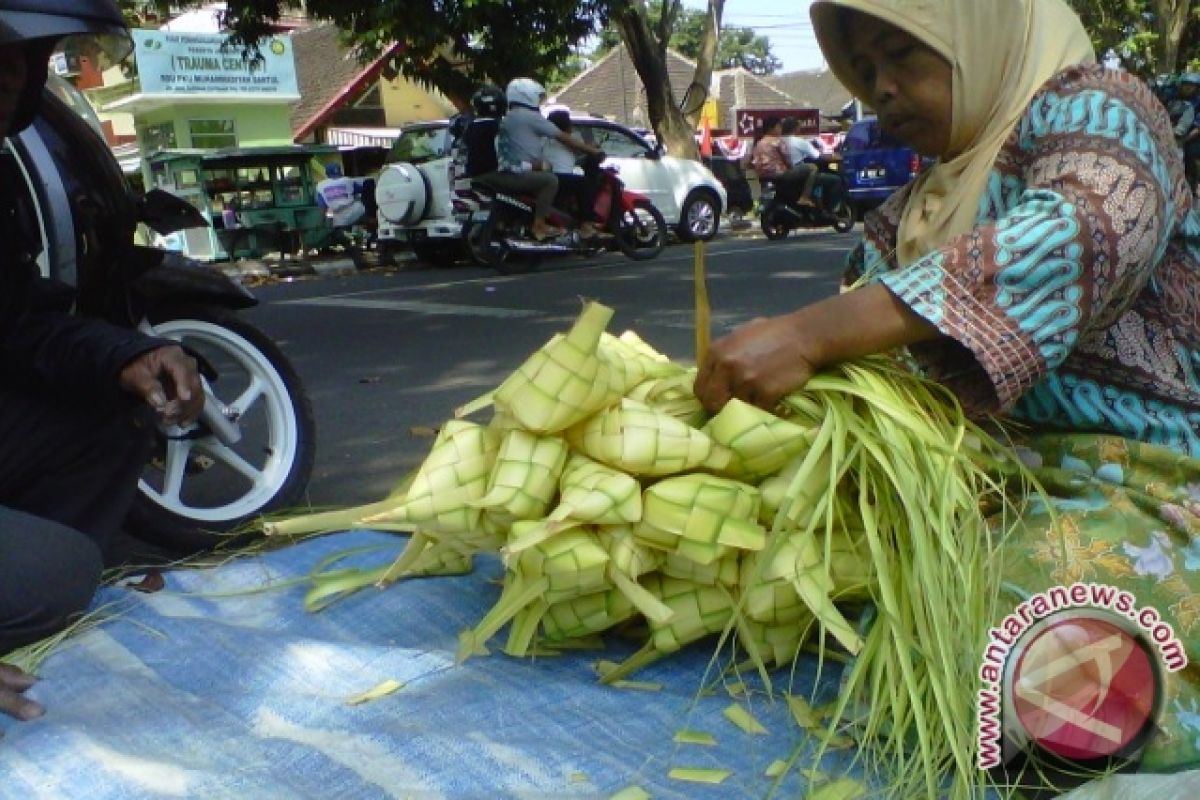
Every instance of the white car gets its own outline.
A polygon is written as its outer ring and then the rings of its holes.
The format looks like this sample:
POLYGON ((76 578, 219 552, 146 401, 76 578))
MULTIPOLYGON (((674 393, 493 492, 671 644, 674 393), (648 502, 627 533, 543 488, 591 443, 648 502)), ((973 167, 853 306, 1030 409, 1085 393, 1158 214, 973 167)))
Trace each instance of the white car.
MULTIPOLYGON (((376 183, 380 246, 389 247, 409 245, 420 259, 436 263, 450 263, 462 253, 462 226, 471 210, 451 192, 451 145, 450 122, 443 120, 406 126, 390 153, 376 183)), ((682 241, 710 240, 717 234, 728 197, 723 186, 701 162, 667 156, 622 125, 591 117, 572 117, 574 134, 607 153, 605 164, 616 166, 627 189, 646 195, 682 241)))

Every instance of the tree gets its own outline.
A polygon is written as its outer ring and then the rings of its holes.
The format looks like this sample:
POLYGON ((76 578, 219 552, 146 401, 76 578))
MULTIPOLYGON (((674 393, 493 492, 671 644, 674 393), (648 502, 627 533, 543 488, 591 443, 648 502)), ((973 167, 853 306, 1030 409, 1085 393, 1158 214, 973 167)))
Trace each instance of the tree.
POLYGON ((253 50, 257 41, 269 32, 285 10, 304 7, 311 18, 331 21, 343 31, 345 39, 364 61, 376 59, 397 44, 401 45, 386 68, 440 90, 462 108, 478 84, 492 82, 502 85, 514 77, 547 75, 566 62, 579 42, 597 33, 607 21, 610 0, 228 0, 225 21, 234 35, 234 41, 253 50))
MULTIPOLYGON (((758 75, 774 74, 781 66, 781 62, 771 51, 771 43, 767 37, 758 35, 752 28, 742 27, 720 29, 718 47, 713 66, 724 69, 742 67, 758 75)), ((705 24, 709 15, 703 10, 683 7, 678 14, 669 41, 669 47, 689 59, 697 60, 704 40, 705 24)), ((594 55, 602 55, 621 43, 620 32, 611 25, 600 33, 600 41, 594 55)), ((662 14, 662 0, 651 0, 647 7, 649 17, 654 18, 662 14)))
MULTIPOLYGON (((667 50, 682 9, 682 0, 664 0, 655 10, 643 0, 613 0, 612 18, 645 89, 649 119, 659 139, 672 155, 696 159, 698 153, 694 135, 702 104, 693 102, 688 109, 680 109, 675 102, 674 93, 667 67, 667 50)), ((702 37, 690 88, 702 100, 707 96, 717 52, 724 0, 709 0, 702 37)))
POLYGON ((1115 53, 1126 68, 1145 77, 1174 73, 1200 55, 1196 45, 1200 42, 1200 8, 1191 0, 1070 0, 1091 36, 1099 56, 1115 53))
MULTIPOLYGON (((285 10, 304 7, 310 18, 333 21, 363 60, 374 59, 400 45, 387 68, 437 88, 462 107, 478 84, 487 81, 503 84, 520 75, 547 77, 568 60, 576 46, 612 21, 625 43, 646 90, 649 119, 660 139, 674 155, 696 157, 694 130, 703 102, 692 104, 685 115, 675 104, 666 64, 666 50, 682 9, 682 0, 659 0, 653 11, 644 0, 228 0, 224 21, 233 33, 233 42, 255 52, 257 42, 270 32, 285 10)), ((724 0, 709 0, 699 40, 692 94, 702 101, 707 94, 716 55, 724 0)))

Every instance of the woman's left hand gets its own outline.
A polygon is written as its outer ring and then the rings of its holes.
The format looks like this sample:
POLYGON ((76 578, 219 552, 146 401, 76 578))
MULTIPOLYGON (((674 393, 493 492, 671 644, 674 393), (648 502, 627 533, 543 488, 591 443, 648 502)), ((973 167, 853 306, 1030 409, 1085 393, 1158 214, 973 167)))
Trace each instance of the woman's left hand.
POLYGON ((802 388, 820 367, 806 345, 806 338, 801 328, 799 314, 793 313, 781 316, 756 319, 713 343, 699 370, 694 390, 697 397, 709 412, 716 413, 730 400, 735 398, 767 410, 773 410, 783 397, 802 388))

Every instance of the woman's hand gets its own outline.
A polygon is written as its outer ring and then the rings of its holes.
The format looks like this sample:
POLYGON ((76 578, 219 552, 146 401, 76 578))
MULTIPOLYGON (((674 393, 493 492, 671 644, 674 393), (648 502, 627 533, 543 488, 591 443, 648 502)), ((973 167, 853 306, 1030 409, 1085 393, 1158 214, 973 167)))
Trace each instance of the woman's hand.
POLYGON ((716 413, 734 398, 771 411, 784 396, 803 387, 821 365, 807 346, 799 313, 793 313, 777 317, 756 319, 713 343, 699 371, 695 386, 695 394, 709 412, 716 413))
POLYGON ((36 678, 11 665, 0 663, 0 712, 23 721, 31 720, 44 715, 44 707, 25 697, 24 693, 36 682, 36 678))
POLYGON ((918 315, 882 285, 874 284, 826 299, 786 315, 755 320, 714 343, 698 372, 694 393, 708 411, 716 413, 733 397, 772 412, 784 396, 803 388, 817 370, 846 361, 937 338, 941 335, 936 327, 918 315))

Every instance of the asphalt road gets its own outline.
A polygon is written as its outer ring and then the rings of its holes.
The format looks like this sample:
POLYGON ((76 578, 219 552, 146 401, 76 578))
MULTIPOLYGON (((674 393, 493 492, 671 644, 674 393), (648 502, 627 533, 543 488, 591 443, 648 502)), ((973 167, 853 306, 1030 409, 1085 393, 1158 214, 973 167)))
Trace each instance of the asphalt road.
MULTIPOLYGON (((568 327, 586 298, 599 300, 617 311, 610 332, 631 328, 659 350, 678 360, 693 361, 693 248, 681 245, 669 249, 653 262, 635 263, 617 254, 589 260, 561 259, 544 262, 536 273, 502 278, 490 270, 465 266, 437 269, 412 266, 388 273, 373 271, 345 277, 298 281, 255 289, 263 305, 245 314, 281 344, 305 382, 313 404, 318 428, 317 460, 308 498, 316 506, 344 505, 379 499, 425 456, 431 440, 412 435, 413 427, 435 426, 451 416, 454 408, 497 386, 531 352, 568 327)), ((835 292, 844 257, 858 234, 804 234, 779 243, 758 239, 725 239, 708 246, 708 272, 714 337, 753 317, 780 313, 835 292)))

